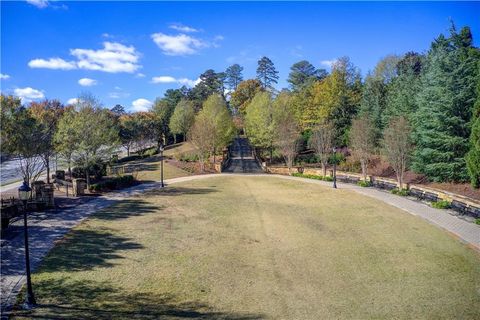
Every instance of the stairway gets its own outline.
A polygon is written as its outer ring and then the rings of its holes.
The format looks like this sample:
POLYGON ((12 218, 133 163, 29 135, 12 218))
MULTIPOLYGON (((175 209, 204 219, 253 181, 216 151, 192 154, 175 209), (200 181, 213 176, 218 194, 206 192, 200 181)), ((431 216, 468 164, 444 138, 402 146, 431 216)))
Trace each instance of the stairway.
POLYGON ((229 165, 222 171, 225 173, 264 173, 261 167, 253 155, 253 150, 247 138, 237 137, 239 138, 235 138, 231 146, 231 158, 229 165))

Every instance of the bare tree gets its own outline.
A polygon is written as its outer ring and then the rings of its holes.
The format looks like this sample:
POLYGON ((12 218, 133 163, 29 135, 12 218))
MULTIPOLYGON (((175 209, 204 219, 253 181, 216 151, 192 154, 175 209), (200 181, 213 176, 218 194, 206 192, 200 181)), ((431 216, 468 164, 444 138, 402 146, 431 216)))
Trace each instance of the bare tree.
POLYGON ((373 125, 370 119, 366 116, 362 116, 354 120, 353 119, 350 135, 350 139, 353 156, 360 161, 362 172, 363 179, 366 180, 367 176, 367 172, 368 162, 370 158, 373 151, 374 145, 374 136, 373 125))
POLYGON ((330 155, 332 151, 333 144, 334 130, 333 126, 329 124, 322 124, 317 126, 315 130, 312 135, 310 143, 312 148, 313 148, 320 159, 322 168, 323 176, 326 176, 326 169, 330 155))
POLYGON ((400 189, 403 189, 404 175, 412 147, 410 139, 411 128, 406 118, 402 116, 391 119, 388 127, 384 131, 383 145, 385 154, 389 162, 392 166, 396 174, 398 184, 400 189))

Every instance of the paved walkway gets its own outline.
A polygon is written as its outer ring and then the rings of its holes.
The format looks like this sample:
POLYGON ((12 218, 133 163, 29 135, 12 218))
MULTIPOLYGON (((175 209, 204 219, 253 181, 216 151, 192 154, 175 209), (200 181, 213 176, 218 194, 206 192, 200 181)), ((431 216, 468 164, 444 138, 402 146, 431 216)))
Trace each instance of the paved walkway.
POLYGON ((254 157, 252 148, 247 138, 235 138, 232 144, 231 154, 231 158, 230 162, 228 166, 223 172, 228 173, 263 173, 262 168, 254 157))
MULTIPOLYGON (((150 183, 132 187, 123 191, 99 197, 73 208, 36 214, 32 214, 29 218, 29 233, 32 270, 36 268, 42 259, 54 245, 56 241, 60 239, 71 229, 91 214, 133 195, 139 194, 151 189, 160 188, 160 183, 150 183)), ((385 202, 391 205, 423 218, 431 223, 441 227, 473 247, 480 251, 480 227, 451 215, 444 210, 434 209, 423 203, 387 193, 371 188, 364 188, 354 185, 338 183, 338 187, 342 189, 348 189, 385 202)), ((20 220, 12 225, 14 237, 3 243, 1 250, 1 303, 2 319, 6 319, 18 293, 25 282, 24 271, 24 254, 23 229, 20 220)), ((322 185, 331 187, 332 183, 304 178, 276 175, 250 174, 254 177, 274 177, 322 185)), ((166 185, 176 183, 221 176, 231 176, 231 174, 209 174, 211 175, 190 176, 166 180, 166 185)))

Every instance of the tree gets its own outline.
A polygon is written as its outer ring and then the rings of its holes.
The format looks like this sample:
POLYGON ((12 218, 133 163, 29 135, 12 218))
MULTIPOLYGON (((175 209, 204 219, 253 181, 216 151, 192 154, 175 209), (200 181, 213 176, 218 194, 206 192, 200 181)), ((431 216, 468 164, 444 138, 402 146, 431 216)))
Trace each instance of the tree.
POLYGON ((398 63, 397 68, 398 76, 392 80, 386 91, 385 104, 385 109, 381 117, 382 119, 382 123, 381 127, 385 127, 389 123, 391 118, 401 116, 405 116, 410 124, 413 122, 413 116, 418 108, 417 98, 420 88, 421 81, 420 80, 424 62, 424 56, 414 52, 408 52, 398 63))
POLYGON ((202 73, 199 78, 200 80, 196 86, 189 92, 189 99, 194 101, 195 106, 197 112, 201 107, 204 101, 213 94, 220 94, 222 97, 224 94, 223 85, 223 81, 224 75, 221 73, 216 73, 213 69, 209 69, 202 73))
POLYGON ((270 162, 272 161, 273 155, 273 148, 275 133, 275 126, 273 120, 273 106, 270 92, 258 92, 246 108, 245 125, 246 132, 252 144, 260 148, 270 150, 270 162))
POLYGON ((74 161, 81 165, 85 170, 86 179, 88 188, 90 185, 90 180, 89 167, 96 161, 109 157, 112 153, 118 141, 118 132, 113 119, 110 114, 108 109, 103 109, 100 103, 96 98, 89 94, 83 94, 78 99, 76 110, 72 115, 70 133, 77 146, 73 154, 74 161))
MULTIPOLYGON (((480 187, 480 70, 477 74, 477 95, 475 104, 474 108, 475 112, 472 118, 472 125, 470 139, 470 150, 467 155, 466 158, 467 167, 471 183, 473 187, 478 188, 480 187)), ((480 61, 478 65, 479 70, 480 68, 480 61)))
POLYGON ((319 124, 328 122, 333 124, 335 135, 334 139, 336 145, 345 145, 348 140, 348 129, 351 123, 351 119, 356 115, 360 103, 361 95, 361 88, 360 75, 357 69, 353 65, 347 57, 339 58, 338 62, 333 65, 331 74, 324 79, 316 82, 310 87, 299 92, 294 99, 293 102, 296 115, 303 130, 312 130, 319 124))
POLYGON ((110 111, 117 117, 119 117, 126 114, 125 108, 121 105, 120 104, 116 104, 110 111))
POLYGON ((381 59, 377 64, 374 70, 373 76, 384 84, 386 85, 392 82, 394 78, 396 78, 398 74, 398 64, 401 59, 398 55, 388 55, 381 59))
POLYGON ((374 148, 374 138, 373 125, 370 119, 366 116, 362 116, 358 118, 353 120, 350 135, 350 143, 352 151, 353 156, 360 162, 361 166, 363 179, 366 180, 367 174, 368 163, 374 148))
POLYGON ((382 80, 377 77, 373 76, 369 74, 366 78, 365 83, 363 87, 363 93, 361 102, 359 110, 359 115, 364 115, 370 118, 370 119, 374 125, 375 137, 375 141, 376 143, 380 140, 383 128, 383 117, 384 111, 386 107, 386 101, 387 87, 382 80))
POLYGON ((245 115, 246 106, 250 103, 257 93, 263 91, 260 81, 254 79, 250 79, 241 82, 238 86, 236 90, 231 94, 230 104, 233 108, 235 114, 239 112, 245 115))
POLYGON ((316 69, 309 61, 303 60, 292 65, 288 80, 287 80, 290 84, 293 91, 298 91, 306 86, 311 85, 313 81, 320 80, 327 76, 327 72, 323 69, 316 69))
POLYGON ((138 128, 137 124, 135 120, 135 116, 130 114, 126 114, 119 117, 119 138, 122 145, 127 151, 127 156, 130 156, 130 152, 135 143, 138 133, 138 128))
POLYGON ((243 67, 242 67, 238 64, 233 64, 227 68, 225 72, 226 82, 230 90, 236 90, 238 86, 243 80, 242 71, 243 71, 243 67))
POLYGON ((181 100, 177 105, 173 114, 170 120, 170 129, 173 134, 181 134, 185 141, 188 131, 192 125, 195 117, 195 113, 193 105, 190 101, 186 100, 181 100))
POLYGON ((400 189, 403 189, 404 181, 404 174, 406 170, 409 158, 412 148, 410 137, 410 133, 411 129, 406 118, 402 116, 392 119, 386 128, 383 135, 383 143, 384 151, 388 161, 395 171, 398 185, 400 189))
POLYGON ((234 128, 232 120, 226 106, 225 101, 219 94, 213 94, 204 102, 202 110, 197 115, 193 126, 189 135, 190 136, 190 140, 198 149, 201 163, 203 163, 210 154, 213 154, 215 163, 215 155, 218 150, 226 146, 232 140, 234 133, 234 128))
POLYGON ((156 117, 152 112, 137 112, 132 114, 135 124, 136 129, 135 132, 135 136, 134 140, 136 149, 138 153, 142 155, 145 151, 157 137, 156 129, 158 125, 156 117))
POLYGON ((167 141, 167 137, 169 132, 169 125, 170 119, 174 111, 176 104, 173 104, 174 100, 171 101, 167 99, 163 98, 157 98, 154 103, 152 108, 152 112, 154 116, 155 125, 152 129, 153 140, 157 142, 157 149, 160 149, 160 146, 165 145, 167 141))
POLYGON ((71 179, 71 166, 73 159, 73 154, 77 147, 79 143, 78 139, 82 138, 75 134, 75 126, 74 128, 76 113, 72 105, 65 108, 63 114, 58 123, 57 130, 54 136, 54 146, 56 152, 63 156, 67 162, 68 170, 68 174, 71 179))
POLYGON ((326 170, 327 166, 333 147, 334 127, 330 124, 319 124, 315 129, 312 134, 310 142, 312 148, 313 148, 320 159, 321 164, 322 168, 323 176, 326 176, 326 170))
POLYGON ((469 28, 465 28, 458 34, 452 25, 449 38, 440 35, 432 44, 427 56, 427 66, 422 78, 421 88, 418 97, 418 110, 415 114, 414 125, 415 129, 414 136, 416 147, 412 163, 414 170, 425 175, 434 181, 440 182, 447 181, 468 181, 467 165, 464 158, 469 150, 470 126, 470 121, 476 94, 475 89, 475 81, 478 71, 478 51, 473 47, 471 34, 469 28))
POLYGON ((278 77, 278 72, 275 68, 274 64, 269 58, 264 56, 258 61, 257 74, 257 78, 260 82, 264 90, 275 91, 274 84, 278 84, 279 75, 278 77))
POLYGON ((1 129, 2 142, 2 152, 7 152, 17 159, 24 181, 28 184, 36 181, 45 168, 44 164, 40 156, 42 152, 42 141, 43 135, 41 126, 26 108, 21 105, 20 99, 10 96, 4 96, 2 93, 0 103, 2 130, 1 129))
POLYGON ((28 109, 33 118, 34 118, 39 126, 40 132, 39 142, 40 156, 45 165, 47 177, 47 183, 50 183, 50 160, 55 151, 54 144, 54 136, 60 119, 63 112, 63 105, 57 100, 46 100, 40 103, 34 102, 31 103, 28 109))
POLYGON ((277 96, 273 103, 273 111, 274 113, 273 120, 275 128, 275 145, 283 156, 290 173, 291 175, 291 170, 300 145, 300 131, 291 108, 289 93, 283 92, 277 96))

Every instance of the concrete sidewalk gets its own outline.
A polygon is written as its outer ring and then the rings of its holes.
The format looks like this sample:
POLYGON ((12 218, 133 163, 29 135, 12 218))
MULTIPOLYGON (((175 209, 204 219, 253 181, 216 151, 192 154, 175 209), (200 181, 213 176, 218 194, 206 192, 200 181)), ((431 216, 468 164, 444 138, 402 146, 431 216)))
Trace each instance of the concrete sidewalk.
MULTIPOLYGON (((143 193, 148 190, 160 188, 160 183, 155 182, 135 186, 125 190, 96 198, 86 203, 63 210, 32 214, 29 218, 29 237, 32 271, 36 268, 44 257, 54 245, 56 241, 60 239, 71 229, 91 214, 126 198, 143 193)), ((418 216, 446 230, 480 252, 480 226, 468 222, 451 215, 445 210, 435 209, 421 202, 398 196, 372 188, 363 188, 355 185, 338 183, 339 189, 348 189, 366 196, 374 198, 418 216)), ((15 302, 16 296, 25 282, 24 272, 25 268, 22 220, 13 223, 13 237, 5 242, 1 249, 1 303, 2 319, 7 319, 9 311, 15 302)), ((189 176, 166 180, 166 185, 194 180, 223 176, 223 177, 244 176, 246 174, 209 174, 207 175, 189 176)), ((333 183, 303 178, 268 174, 247 174, 253 177, 273 177, 285 179, 331 187, 333 183)))

